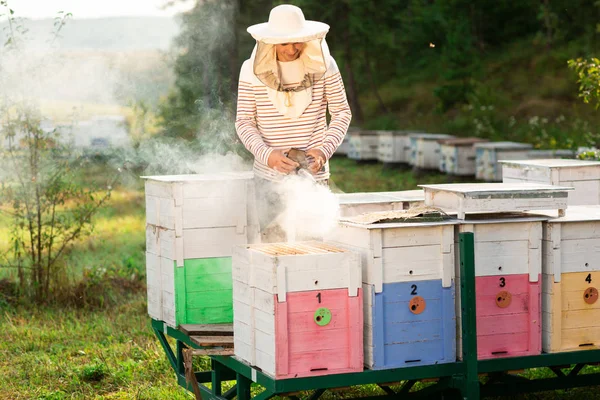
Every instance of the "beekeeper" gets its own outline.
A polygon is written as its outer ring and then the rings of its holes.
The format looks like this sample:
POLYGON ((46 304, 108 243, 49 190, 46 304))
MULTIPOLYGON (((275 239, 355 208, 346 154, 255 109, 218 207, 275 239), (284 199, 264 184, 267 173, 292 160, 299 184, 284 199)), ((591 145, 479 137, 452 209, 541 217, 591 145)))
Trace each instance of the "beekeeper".
POLYGON ((237 111, 235 126, 238 135, 245 146, 254 156, 254 170, 257 194, 263 203, 269 203, 271 207, 258 207, 261 230, 275 218, 280 203, 277 191, 278 183, 288 174, 295 173, 301 165, 287 156, 291 148, 305 153, 309 171, 314 180, 327 185, 330 174, 328 160, 343 140, 352 118, 341 76, 336 63, 330 54, 325 39, 329 26, 324 23, 306 20, 301 9, 292 5, 280 5, 271 10, 268 22, 250 26, 247 30, 257 42, 251 57, 242 64, 239 80, 237 111), (328 126, 326 115, 327 109, 332 117, 328 126))
POLYGON ((269 181, 279 181, 286 175, 296 170, 298 164, 287 157, 287 152, 293 148, 305 151, 309 161, 309 169, 316 181, 326 181, 329 177, 328 160, 343 140, 351 120, 351 113, 340 74, 336 63, 329 53, 325 38, 330 26, 324 23, 306 20, 301 9, 292 5, 280 5, 271 10, 268 22, 250 26, 247 30, 257 42, 250 59, 243 62, 239 80, 236 126, 237 133, 244 145, 255 156, 254 171, 256 176, 269 181), (326 112, 328 108, 332 120, 327 125, 326 112))

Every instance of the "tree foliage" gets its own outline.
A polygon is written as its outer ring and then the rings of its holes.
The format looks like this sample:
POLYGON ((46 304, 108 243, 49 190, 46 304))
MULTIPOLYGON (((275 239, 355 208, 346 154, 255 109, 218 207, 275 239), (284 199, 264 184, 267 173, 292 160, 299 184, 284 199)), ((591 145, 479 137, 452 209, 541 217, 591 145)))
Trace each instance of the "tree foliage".
MULTIPOLYGON (((355 122, 361 123, 363 105, 360 100, 366 96, 377 99, 380 113, 387 113, 391 110, 379 92, 388 83, 401 78, 405 72, 434 64, 439 72, 433 79, 439 108, 444 111, 459 107, 467 102, 482 74, 481 58, 525 37, 549 47, 575 40, 585 43, 590 52, 595 50, 600 10, 598 0, 524 0, 520 1, 496 0, 382 0, 378 1, 346 0, 327 2, 320 0, 288 0, 302 8, 307 19, 323 21, 331 26, 327 41, 343 75, 355 122)), ((270 8, 285 1, 267 0, 250 1, 246 0, 198 0, 195 8, 182 18, 183 29, 177 45, 185 49, 176 60, 177 84, 163 110, 163 116, 168 123, 187 127, 170 131, 176 136, 188 137, 190 132, 201 130, 199 110, 208 104, 231 105, 235 98, 235 85, 241 63, 249 56, 254 41, 245 31, 246 26, 266 21, 270 8), (230 23, 214 31, 205 19, 230 23), (211 76, 210 84, 204 83, 207 76, 211 76)))

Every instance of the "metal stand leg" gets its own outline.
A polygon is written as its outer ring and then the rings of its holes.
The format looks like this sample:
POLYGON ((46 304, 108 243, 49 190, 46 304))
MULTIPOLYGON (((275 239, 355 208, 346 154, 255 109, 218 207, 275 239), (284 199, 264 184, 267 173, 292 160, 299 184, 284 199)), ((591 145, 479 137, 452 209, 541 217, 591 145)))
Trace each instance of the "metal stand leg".
POLYGON ((460 264, 461 280, 462 330, 463 358, 465 367, 462 393, 464 399, 474 400, 480 398, 480 384, 478 376, 477 349, 476 322, 475 274, 474 247, 474 237, 473 233, 469 232, 460 234, 460 264))
POLYGON ((250 400, 251 396, 251 380, 242 375, 238 373, 237 376, 237 400, 250 400))

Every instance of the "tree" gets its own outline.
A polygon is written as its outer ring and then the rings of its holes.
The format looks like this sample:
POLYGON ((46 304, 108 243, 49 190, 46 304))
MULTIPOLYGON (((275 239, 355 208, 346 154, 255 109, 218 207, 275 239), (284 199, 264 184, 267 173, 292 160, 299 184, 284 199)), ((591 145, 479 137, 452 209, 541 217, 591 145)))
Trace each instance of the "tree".
MULTIPOLYGON (((28 295, 40 303, 49 299, 61 268, 62 257, 77 240, 89 234, 93 226, 92 217, 109 198, 114 180, 102 191, 93 188, 86 188, 81 182, 78 170, 84 160, 74 152, 59 130, 45 129, 42 122, 43 118, 34 99, 29 98, 31 85, 35 85, 36 77, 44 67, 43 59, 40 63, 30 62, 20 47, 26 30, 21 20, 16 18, 6 1, 0 1, 0 9, 4 10, 0 17, 6 17, 8 38, 1 51, 0 95, 0 161, 2 165, 2 178, 0 188, 0 213, 6 214, 11 222, 10 249, 1 255, 0 266, 16 270, 21 294, 28 295)), ((71 14, 62 13, 55 21, 53 39, 57 36, 71 14)))

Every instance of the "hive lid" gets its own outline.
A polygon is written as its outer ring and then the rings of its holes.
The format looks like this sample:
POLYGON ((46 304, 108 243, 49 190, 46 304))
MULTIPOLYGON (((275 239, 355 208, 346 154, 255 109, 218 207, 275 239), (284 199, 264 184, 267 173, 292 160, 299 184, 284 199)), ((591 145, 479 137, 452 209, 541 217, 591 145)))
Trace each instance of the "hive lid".
POLYGON ((254 175, 252 171, 244 171, 240 172, 223 172, 207 174, 194 174, 172 175, 142 176, 140 177, 149 181, 167 182, 171 183, 180 182, 190 182, 213 181, 240 180, 245 180, 252 179, 254 175))
POLYGON ((340 219, 342 223, 369 228, 415 227, 416 226, 427 226, 445 224, 455 224, 458 222, 438 208, 421 206, 406 210, 384 211, 366 213, 355 216, 347 217, 340 219))
POLYGON ((549 218, 548 223, 578 222, 600 221, 600 205, 586 205, 572 206, 570 205, 565 211, 565 216, 561 217, 557 217, 556 210, 538 210, 529 212, 528 215, 536 216, 540 215, 549 218))
POLYGON ((465 195, 465 197, 477 198, 490 197, 497 197, 495 198, 505 197, 512 193, 516 195, 524 193, 536 193, 538 194, 564 192, 566 197, 567 192, 574 189, 571 187, 567 187, 544 184, 524 182, 515 182, 513 183, 466 183, 448 184, 418 185, 427 191, 440 192, 450 192, 465 195))
POLYGON ((498 162, 504 165, 513 166, 547 167, 551 168, 572 167, 576 168, 581 167, 600 166, 600 161, 591 161, 572 159, 537 159, 533 160, 499 160, 498 162))
POLYGON ((439 138, 438 143, 445 145, 458 146, 470 146, 476 143, 480 143, 489 142, 487 141, 489 140, 475 137, 463 137, 461 138, 454 138, 440 139, 439 138))
POLYGON ((420 139, 427 140, 434 140, 447 139, 454 138, 454 136, 446 134, 426 133, 412 133, 408 135, 410 136, 410 138, 420 139))
POLYGON ((343 253, 348 251, 323 242, 313 241, 309 241, 305 242, 273 243, 250 245, 246 247, 249 249, 273 256, 286 256, 309 255, 320 254, 343 253))
POLYGON ((386 192, 371 192, 349 193, 336 194, 336 196, 340 205, 365 204, 390 203, 394 202, 417 201, 424 201, 424 190, 410 190, 408 191, 386 192))
POLYGON ((503 150, 524 149, 522 150, 530 149, 533 147, 531 144, 505 141, 502 142, 494 142, 478 143, 474 144, 474 147, 479 148, 490 149, 503 150))

